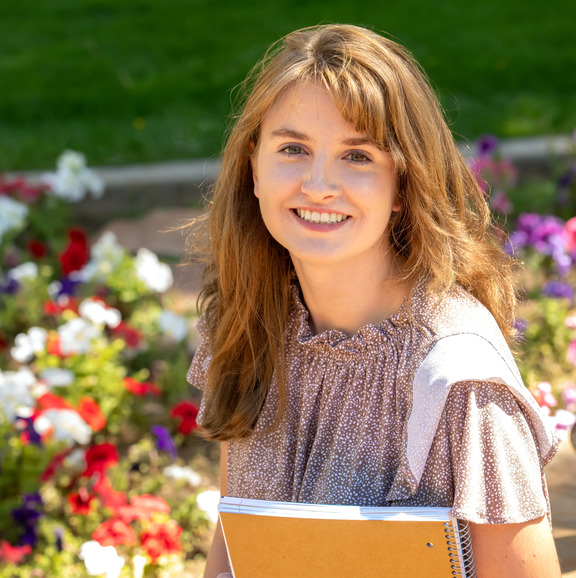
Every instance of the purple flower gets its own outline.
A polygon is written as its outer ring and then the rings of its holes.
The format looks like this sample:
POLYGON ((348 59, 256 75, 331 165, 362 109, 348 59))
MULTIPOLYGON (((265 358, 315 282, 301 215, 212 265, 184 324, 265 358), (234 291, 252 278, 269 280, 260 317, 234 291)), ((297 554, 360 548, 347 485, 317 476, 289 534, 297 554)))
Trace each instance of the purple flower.
POLYGON ((42 441, 41 437, 38 433, 34 427, 34 422, 33 418, 29 417, 25 417, 21 418, 19 416, 18 421, 22 426, 21 431, 22 431, 28 434, 28 441, 32 444, 38 446, 42 446, 42 441))
POLYGON ((528 324, 527 320, 522 318, 518 318, 515 322, 515 330, 516 328, 518 338, 522 339, 528 326, 528 324))
POLYGON ((33 494, 23 494, 23 505, 12 510, 12 515, 15 522, 23 528, 23 534, 20 541, 21 544, 26 545, 35 546, 37 541, 37 531, 36 527, 38 521, 43 514, 41 510, 43 504, 39 493, 33 494))
POLYGON ((58 290, 56 294, 56 298, 64 295, 67 296, 73 296, 75 293, 77 284, 78 285, 82 283, 78 280, 74 280, 68 277, 63 277, 59 282, 59 286, 58 290))
POLYGON ((0 282, 0 293, 9 294, 14 294, 18 291, 19 287, 19 283, 15 280, 9 277, 4 282, 0 282))
POLYGON ((570 187, 574 181, 576 177, 573 170, 566 170, 560 177, 558 183, 558 187, 562 189, 570 187))
POLYGON ((542 290, 543 294, 549 297, 558 298, 564 298, 568 299, 573 302, 574 298, 574 291, 573 287, 566 283, 558 281, 551 281, 546 284, 542 290))
POLYGON ((480 156, 484 156, 493 154, 498 148, 499 144, 499 141, 497 137, 493 135, 484 135, 477 140, 477 146, 478 152, 480 156))
POLYGON ((54 531, 55 537, 55 543, 56 549, 59 553, 63 551, 63 531, 61 527, 56 527, 54 531))
POLYGON ((172 459, 176 459, 177 453, 176 447, 172 437, 168 430, 162 426, 156 425, 151 427, 151 431, 157 438, 156 443, 158 450, 165 451, 170 455, 172 459))
POLYGON ((550 256, 555 263, 558 272, 562 275, 566 274, 573 265, 574 260, 570 254, 566 243, 565 224, 563 220, 555 216, 549 215, 541 215, 533 213, 522 213, 518 219, 517 230, 510 237, 509 243, 506 249, 509 253, 513 253, 519 249, 525 247, 532 248, 543 255, 550 256))

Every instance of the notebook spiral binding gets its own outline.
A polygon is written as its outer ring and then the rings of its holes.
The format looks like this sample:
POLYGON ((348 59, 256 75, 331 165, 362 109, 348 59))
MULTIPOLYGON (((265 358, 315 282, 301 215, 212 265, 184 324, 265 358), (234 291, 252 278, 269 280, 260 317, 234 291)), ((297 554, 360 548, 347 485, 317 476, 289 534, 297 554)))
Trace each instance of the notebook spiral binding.
POLYGON ((472 578, 476 576, 470 531, 468 522, 458 520, 454 520, 449 522, 444 523, 444 529, 449 552, 452 571, 450 575, 465 578, 472 578))

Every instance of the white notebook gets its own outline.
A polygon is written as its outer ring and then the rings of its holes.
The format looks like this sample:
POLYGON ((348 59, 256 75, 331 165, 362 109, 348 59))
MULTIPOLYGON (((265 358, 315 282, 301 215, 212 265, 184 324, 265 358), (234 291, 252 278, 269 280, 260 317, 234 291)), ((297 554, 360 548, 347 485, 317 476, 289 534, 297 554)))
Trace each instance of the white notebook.
POLYGON ((222 497, 219 506, 220 517, 232 568, 235 578, 317 578, 321 577, 400 578, 447 578, 455 576, 470 577, 475 575, 473 558, 468 525, 449 516, 449 508, 400 508, 323 505, 281 502, 222 497))

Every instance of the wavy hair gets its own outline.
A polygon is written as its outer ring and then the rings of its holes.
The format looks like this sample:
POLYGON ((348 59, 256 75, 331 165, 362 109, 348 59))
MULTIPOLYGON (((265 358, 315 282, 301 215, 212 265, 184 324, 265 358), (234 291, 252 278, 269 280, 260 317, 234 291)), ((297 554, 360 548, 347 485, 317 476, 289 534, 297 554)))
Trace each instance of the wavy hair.
POLYGON ((515 293, 511 277, 512 260, 504 254, 494 234, 485 196, 458 150, 427 77, 408 51, 394 42, 370 30, 352 25, 323 25, 295 31, 272 45, 242 85, 239 113, 231 117, 232 122, 206 220, 208 245, 204 288, 198 304, 205 315, 212 357, 207 373, 206 410, 201 427, 208 439, 222 440, 249 435, 255 425, 274 373, 280 384, 281 406, 284 402, 283 346, 285 329, 290 303, 291 260, 287 251, 273 239, 265 227, 253 189, 251 154, 258 145, 262 121, 278 98, 300 82, 321 83, 332 96, 344 118, 393 156, 402 209, 393 215, 388 226, 392 246, 403 265, 403 278, 410 283, 425 275, 434 291, 445 291, 457 283, 475 296, 491 311, 507 339, 513 334, 515 293))

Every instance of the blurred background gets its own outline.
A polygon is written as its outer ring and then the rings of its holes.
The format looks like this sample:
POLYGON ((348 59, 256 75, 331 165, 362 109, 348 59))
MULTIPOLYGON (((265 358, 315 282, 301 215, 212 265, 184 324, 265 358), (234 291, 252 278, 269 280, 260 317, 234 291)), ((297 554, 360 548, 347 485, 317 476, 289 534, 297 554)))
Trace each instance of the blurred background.
POLYGON ((556 0, 547 4, 534 0, 486 0, 469 4, 454 0, 355 3, 341 0, 298 2, 207 0, 58 0, 27 2, 4 0, 0 3, 0 172, 54 167, 54 160, 66 147, 83 151, 94 166, 214 157, 218 154, 235 87, 272 41, 297 28, 327 22, 344 22, 365 25, 384 32, 412 50, 430 76, 457 138, 470 141, 487 132, 506 137, 570 133, 576 125, 576 56, 576 3, 571 0, 556 0))

